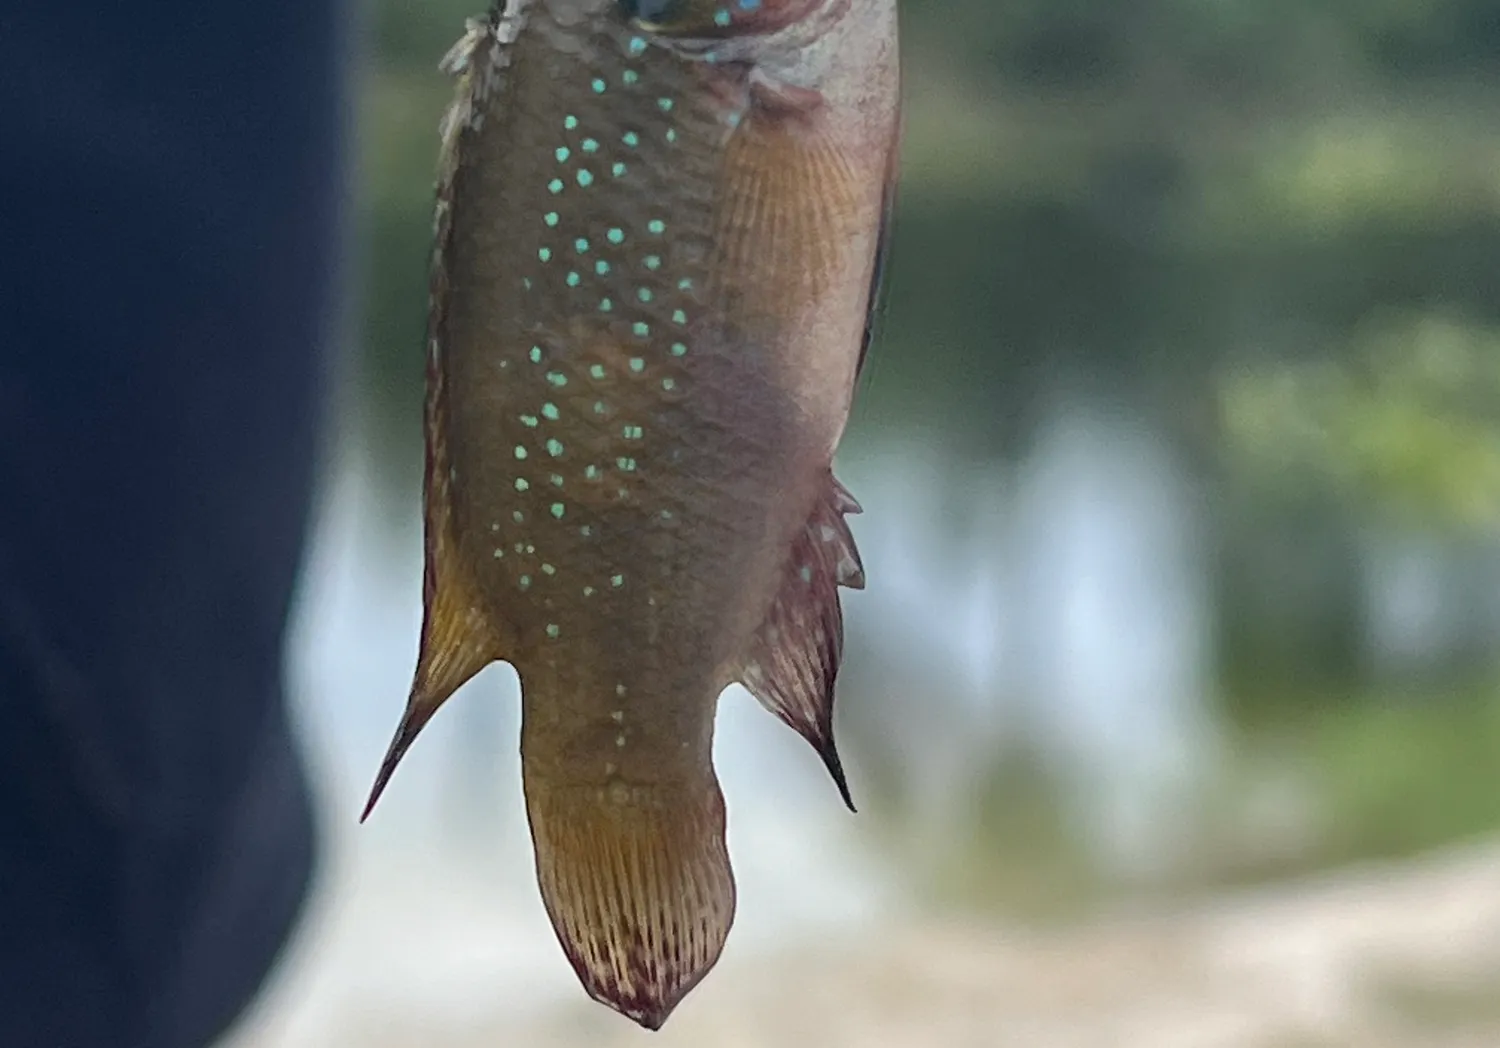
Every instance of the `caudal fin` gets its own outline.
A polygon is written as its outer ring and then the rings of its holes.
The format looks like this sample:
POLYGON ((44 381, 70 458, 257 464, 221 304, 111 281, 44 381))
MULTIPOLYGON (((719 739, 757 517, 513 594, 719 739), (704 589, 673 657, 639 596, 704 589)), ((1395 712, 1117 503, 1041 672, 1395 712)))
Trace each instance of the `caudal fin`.
POLYGON ((524 784, 542 899, 563 948, 589 996, 652 1030, 659 1029, 680 1002, 717 962, 734 919, 735 886, 724 837, 725 813, 722 795, 711 770, 698 783, 631 787, 620 783, 601 789, 574 786, 555 788, 528 773, 524 784))

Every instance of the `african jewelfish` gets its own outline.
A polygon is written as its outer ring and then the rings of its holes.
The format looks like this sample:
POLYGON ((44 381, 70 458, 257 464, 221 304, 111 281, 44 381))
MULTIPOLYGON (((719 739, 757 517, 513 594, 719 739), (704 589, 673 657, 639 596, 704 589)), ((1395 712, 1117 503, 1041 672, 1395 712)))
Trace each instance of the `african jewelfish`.
POLYGON ((444 63, 458 78, 457 96, 442 129, 427 347, 424 621, 415 678, 404 715, 375 782, 366 816, 414 738, 442 703, 489 662, 509 660, 522 681, 522 778, 543 902, 563 948, 589 995, 654 1030, 717 961, 733 920, 736 890, 725 843, 725 807, 711 759, 716 703, 736 680, 814 745, 849 801, 832 734, 833 687, 843 640, 838 586, 862 587, 864 573, 844 517, 860 508, 832 474, 831 460, 846 424, 880 283, 899 132, 896 0, 511 0, 471 25, 444 63))

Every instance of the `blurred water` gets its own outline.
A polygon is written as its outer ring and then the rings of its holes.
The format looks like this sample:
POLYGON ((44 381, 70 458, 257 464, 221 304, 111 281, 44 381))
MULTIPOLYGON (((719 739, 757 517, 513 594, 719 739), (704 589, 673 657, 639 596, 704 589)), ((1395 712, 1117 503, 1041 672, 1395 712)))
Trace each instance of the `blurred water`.
POLYGON ((1091 401, 1058 398, 1029 453, 1016 467, 955 461, 939 447, 907 443, 860 460, 849 473, 868 512, 854 523, 871 575, 868 592, 848 601, 852 628, 861 642, 846 668, 845 703, 859 703, 876 739, 887 740, 919 832, 928 838, 918 853, 950 845, 973 825, 982 785, 1004 744, 1021 736, 1040 749, 1066 787, 1076 828, 1106 871, 1121 876, 1149 875, 1172 858, 1184 824, 1164 817, 1192 799, 1215 758, 1219 739, 1210 715, 1212 603, 1194 492, 1165 441, 1128 413, 1091 401))
MULTIPOLYGON (((869 590, 846 597, 853 643, 840 701, 843 719, 894 743, 898 774, 917 811, 918 836, 877 850, 879 810, 854 818, 844 812, 812 751, 735 688, 723 700, 715 753, 729 806, 730 842, 741 889, 740 913, 726 961, 854 924, 868 926, 900 915, 911 869, 962 833, 1004 737, 1023 730, 1036 738, 1062 774, 1077 827, 1103 865, 1120 874, 1144 874, 1171 854, 1180 820, 1168 817, 1189 803, 1218 742, 1207 716, 1209 605, 1192 493, 1165 444, 1131 417, 1086 401, 1059 403, 1021 468, 982 473, 917 443, 872 451, 842 469, 867 510, 853 522, 870 574, 869 590)), ((326 814, 328 861, 314 910, 265 1007, 285 1031, 274 1044, 325 1044, 350 1016, 431 1014, 458 1023, 468 1014, 521 1013, 580 997, 536 895, 519 779, 517 679, 509 667, 493 666, 455 697, 408 755, 370 824, 354 822, 406 696, 420 625, 420 530, 415 503, 397 528, 387 524, 375 467, 356 442, 346 440, 310 555, 291 645, 291 671, 304 733, 326 814)), ((862 767, 858 746, 849 755, 858 799, 862 767)))

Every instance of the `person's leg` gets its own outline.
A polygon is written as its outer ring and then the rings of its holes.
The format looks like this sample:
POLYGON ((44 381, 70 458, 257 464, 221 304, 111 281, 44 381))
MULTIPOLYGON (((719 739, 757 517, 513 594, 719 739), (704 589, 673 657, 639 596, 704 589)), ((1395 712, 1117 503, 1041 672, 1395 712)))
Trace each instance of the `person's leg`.
POLYGON ((312 866, 314 836, 307 785, 288 728, 282 693, 282 637, 309 516, 336 287, 346 154, 343 8, 333 0, 264 0, 248 4, 0 3, 0 462, 0 1044, 196 1048, 218 1037, 254 995, 294 923, 312 866))

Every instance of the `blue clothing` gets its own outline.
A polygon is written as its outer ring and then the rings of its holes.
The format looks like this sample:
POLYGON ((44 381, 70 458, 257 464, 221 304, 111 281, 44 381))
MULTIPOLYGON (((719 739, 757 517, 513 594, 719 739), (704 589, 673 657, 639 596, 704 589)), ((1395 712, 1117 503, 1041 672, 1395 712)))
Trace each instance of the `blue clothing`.
POLYGON ((284 711, 281 645, 313 496, 344 207, 346 135, 343 9, 330 0, 138 4, 0 1, 0 1045, 46 1048, 200 1048, 220 1036, 254 996, 295 922, 313 866, 315 836, 308 787, 284 711))

